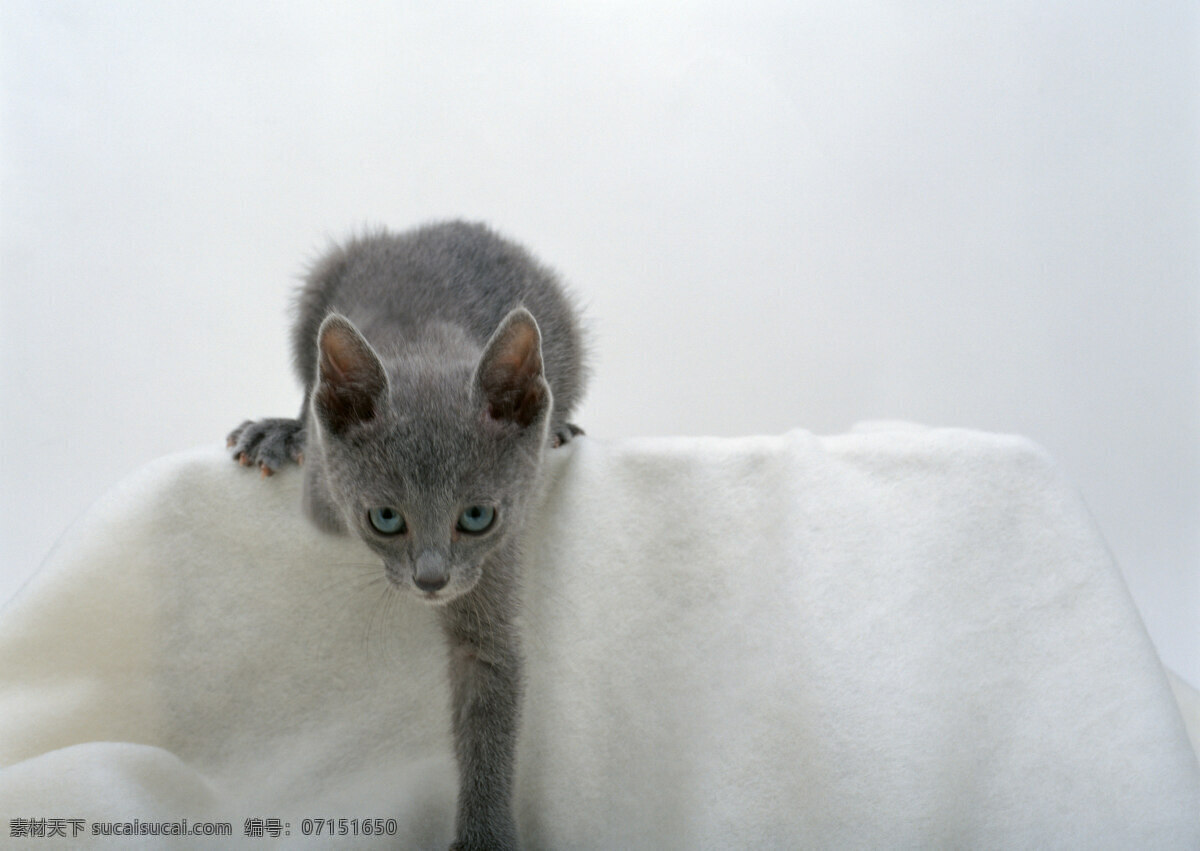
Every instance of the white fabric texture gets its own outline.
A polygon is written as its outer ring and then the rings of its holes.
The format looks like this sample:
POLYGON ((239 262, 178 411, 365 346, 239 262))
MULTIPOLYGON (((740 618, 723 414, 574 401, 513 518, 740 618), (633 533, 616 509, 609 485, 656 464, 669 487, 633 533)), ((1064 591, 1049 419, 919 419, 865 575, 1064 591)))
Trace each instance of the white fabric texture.
MULTIPOLYGON (((529 849, 866 848, 1195 848, 1200 846, 1200 770, 1167 680, 1113 562, 1081 500, 1042 451, 1023 439, 955 430, 886 427, 825 438, 802 432, 742 439, 579 440, 550 454, 545 500, 530 534, 524 598, 527 687, 518 760, 517 814, 529 849)), ((363 544, 317 531, 301 516, 297 470, 263 480, 211 447, 161 459, 121 483, 73 526, 36 576, 0 613, 0 812, 7 819, 68 817, 99 821, 209 818, 233 823, 232 845, 269 848, 275 840, 242 837, 245 817, 281 818, 291 830, 282 845, 303 847, 302 818, 396 818, 400 832, 380 845, 444 849, 452 837, 454 781, 442 642, 432 609, 388 591, 377 562, 363 544)), ((376 839, 309 840, 312 846, 368 847, 376 839)), ((221 839, 183 840, 177 847, 221 847, 221 839)))

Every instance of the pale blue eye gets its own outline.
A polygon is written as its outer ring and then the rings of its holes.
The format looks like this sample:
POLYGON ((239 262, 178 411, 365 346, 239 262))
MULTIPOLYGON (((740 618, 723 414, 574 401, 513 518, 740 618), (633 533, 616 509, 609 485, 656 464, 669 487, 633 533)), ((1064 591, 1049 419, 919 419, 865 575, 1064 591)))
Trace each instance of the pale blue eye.
POLYGON ((398 511, 390 507, 379 507, 370 509, 368 514, 371 525, 380 533, 386 535, 396 535, 404 533, 406 529, 404 518, 398 511))
POLYGON ((458 520, 457 525, 459 530, 472 534, 478 534, 487 530, 494 523, 495 509, 489 506, 473 505, 463 511, 458 520))

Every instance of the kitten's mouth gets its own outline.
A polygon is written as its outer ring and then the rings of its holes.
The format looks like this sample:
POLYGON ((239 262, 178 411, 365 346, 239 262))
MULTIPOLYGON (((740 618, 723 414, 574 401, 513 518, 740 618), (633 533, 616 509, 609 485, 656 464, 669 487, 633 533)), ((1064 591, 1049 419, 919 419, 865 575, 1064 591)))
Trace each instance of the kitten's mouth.
POLYGON ((448 589, 448 585, 432 588, 422 588, 409 573, 403 572, 389 565, 385 565, 384 570, 386 578, 391 585, 404 591, 413 593, 420 601, 429 605, 440 606, 450 602, 456 595, 448 589))
POLYGON ((434 590, 425 590, 410 581, 407 586, 407 590, 411 592, 421 603, 432 607, 439 608, 449 603, 460 595, 456 592, 445 588, 434 590))

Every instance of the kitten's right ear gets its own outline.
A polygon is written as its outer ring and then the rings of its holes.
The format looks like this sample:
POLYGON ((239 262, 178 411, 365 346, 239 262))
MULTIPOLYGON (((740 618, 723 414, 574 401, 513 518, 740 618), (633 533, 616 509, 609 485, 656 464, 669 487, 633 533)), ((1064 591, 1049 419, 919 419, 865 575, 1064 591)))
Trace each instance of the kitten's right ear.
POLYGON ((551 403, 550 389, 544 377, 540 332, 536 320, 526 309, 519 307, 509 312, 488 342, 476 368, 473 385, 476 398, 481 401, 491 420, 527 428, 544 415, 551 403))
POLYGON ((383 408, 388 394, 388 384, 382 363, 375 351, 349 319, 332 312, 322 323, 318 332, 318 373, 313 395, 313 407, 322 424, 334 434, 342 434, 351 427, 373 420, 383 408))

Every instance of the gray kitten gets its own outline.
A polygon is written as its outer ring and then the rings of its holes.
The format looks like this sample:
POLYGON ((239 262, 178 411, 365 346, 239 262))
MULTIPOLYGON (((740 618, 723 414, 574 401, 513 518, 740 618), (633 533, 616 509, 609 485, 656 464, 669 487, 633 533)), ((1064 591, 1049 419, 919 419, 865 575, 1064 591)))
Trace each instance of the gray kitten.
POLYGON ((349 241, 316 263, 301 291, 292 339, 295 366, 306 391, 299 419, 248 420, 228 435, 234 458, 268 475, 288 462, 304 462, 304 509, 326 531, 356 534, 379 555, 389 581, 436 608, 449 643, 453 728, 459 772, 455 849, 510 849, 518 846, 512 803, 515 749, 522 692, 522 655, 515 622, 522 536, 547 445, 563 444, 580 431, 566 420, 581 395, 584 379, 581 333, 576 311, 551 272, 521 248, 480 225, 450 221, 397 235, 381 233, 349 241))

